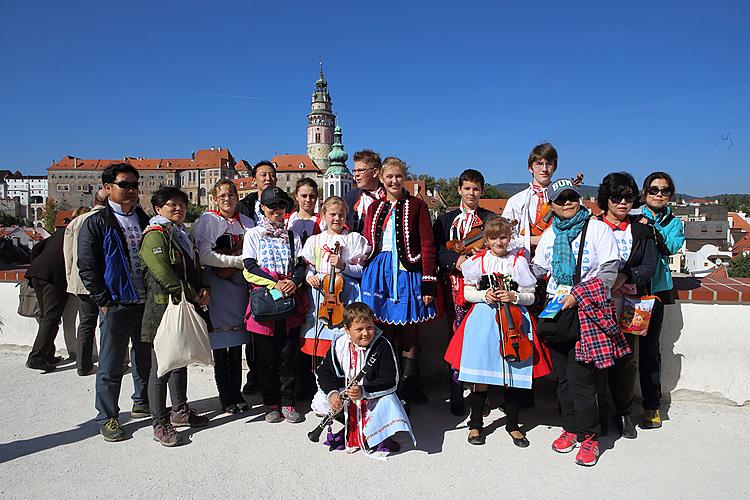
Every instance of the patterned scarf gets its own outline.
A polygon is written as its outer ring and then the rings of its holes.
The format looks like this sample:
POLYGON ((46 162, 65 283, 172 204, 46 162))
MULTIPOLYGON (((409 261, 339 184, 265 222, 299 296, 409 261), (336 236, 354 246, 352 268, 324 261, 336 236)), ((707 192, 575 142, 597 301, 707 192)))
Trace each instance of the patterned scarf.
POLYGON ((547 189, 546 187, 542 187, 532 182, 531 181, 530 186, 533 192, 540 200, 540 202, 546 202, 548 201, 547 194, 547 189))
POLYGON ((266 235, 272 237, 281 238, 285 241, 288 241, 288 234, 285 225, 285 221, 279 222, 272 222, 268 219, 264 217, 264 218, 260 220, 260 226, 264 228, 266 235))
POLYGON ((572 249, 572 243, 578 236, 581 232, 586 221, 590 217, 590 212, 584 208, 580 208, 577 214, 572 218, 563 220, 555 215, 552 227, 556 236, 553 248, 552 274, 558 285, 568 285, 572 287, 576 264, 572 249))
POLYGON ((461 212, 454 220, 451 227, 455 229, 457 233, 456 238, 465 238, 468 233, 474 228, 482 225, 482 221, 476 214, 476 210, 471 210, 467 208, 462 203, 461 208, 461 212))

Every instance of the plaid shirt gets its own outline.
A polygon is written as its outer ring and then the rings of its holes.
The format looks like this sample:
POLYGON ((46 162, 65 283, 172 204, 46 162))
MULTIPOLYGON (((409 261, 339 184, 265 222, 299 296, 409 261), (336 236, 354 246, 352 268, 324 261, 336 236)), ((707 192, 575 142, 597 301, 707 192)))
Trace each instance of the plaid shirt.
POLYGON ((631 350, 623 334, 620 330, 616 318, 617 318, 613 301, 607 298, 605 286, 600 278, 595 278, 584 283, 579 283, 572 288, 571 293, 578 303, 578 315, 580 323, 581 337, 576 344, 576 359, 583 363, 593 363, 597 368, 602 369, 614 366, 614 360, 629 354, 631 350))

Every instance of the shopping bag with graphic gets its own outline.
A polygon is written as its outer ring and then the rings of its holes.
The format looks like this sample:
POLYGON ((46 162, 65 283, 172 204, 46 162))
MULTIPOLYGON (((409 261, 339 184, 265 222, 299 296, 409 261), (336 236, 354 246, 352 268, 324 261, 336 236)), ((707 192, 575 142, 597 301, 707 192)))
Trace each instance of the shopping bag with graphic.
POLYGON ((624 310, 620 317, 619 325, 622 332, 642 336, 647 334, 653 308, 656 300, 660 300, 655 296, 645 296, 641 297, 631 296, 624 296, 624 310))

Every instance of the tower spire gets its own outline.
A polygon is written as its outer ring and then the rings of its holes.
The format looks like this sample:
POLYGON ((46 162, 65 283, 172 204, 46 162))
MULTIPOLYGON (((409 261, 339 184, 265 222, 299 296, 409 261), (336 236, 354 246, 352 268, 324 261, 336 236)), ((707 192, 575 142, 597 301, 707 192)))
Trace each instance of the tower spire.
POLYGON ((323 58, 324 57, 320 56, 320 80, 324 80, 323 67, 323 58))

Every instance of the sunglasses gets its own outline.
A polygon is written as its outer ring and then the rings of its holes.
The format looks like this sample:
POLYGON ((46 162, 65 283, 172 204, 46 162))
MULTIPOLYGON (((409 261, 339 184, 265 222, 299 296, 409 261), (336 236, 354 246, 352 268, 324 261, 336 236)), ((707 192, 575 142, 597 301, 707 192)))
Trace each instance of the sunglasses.
POLYGON ((667 187, 663 188, 659 188, 655 186, 652 186, 647 189, 647 193, 650 195, 655 196, 659 194, 660 193, 664 196, 671 196, 672 192, 671 188, 667 187))
POLYGON ((609 198, 610 201, 615 204, 619 204, 620 202, 624 201, 624 203, 629 204, 634 202, 635 198, 636 197, 631 194, 627 194, 629 195, 611 195, 609 198))
POLYGON ((132 182, 125 181, 121 181, 119 182, 115 182, 111 184, 113 184, 124 190, 138 190, 139 188, 139 183, 138 181, 132 182))
POLYGON ((563 206, 568 202, 580 202, 580 195, 573 193, 570 194, 562 194, 557 197, 552 203, 559 206, 563 206))

